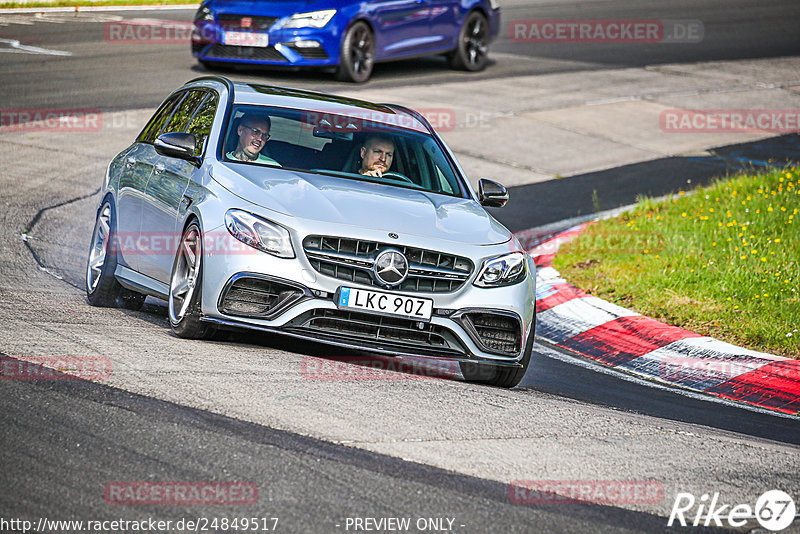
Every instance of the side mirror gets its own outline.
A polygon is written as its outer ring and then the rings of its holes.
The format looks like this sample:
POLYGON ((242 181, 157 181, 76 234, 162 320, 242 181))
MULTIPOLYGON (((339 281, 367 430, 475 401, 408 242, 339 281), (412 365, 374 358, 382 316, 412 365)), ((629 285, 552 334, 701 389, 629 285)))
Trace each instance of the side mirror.
POLYGON ((509 195, 507 189, 502 185, 496 182, 486 179, 480 179, 478 182, 478 194, 480 204, 485 207, 502 207, 509 201, 509 195))
POLYGON ((196 138, 193 134, 181 133, 166 133, 161 135, 156 139, 154 144, 156 152, 161 155, 168 157, 172 157, 187 160, 199 168, 201 161, 199 157, 193 156, 196 149, 196 138))

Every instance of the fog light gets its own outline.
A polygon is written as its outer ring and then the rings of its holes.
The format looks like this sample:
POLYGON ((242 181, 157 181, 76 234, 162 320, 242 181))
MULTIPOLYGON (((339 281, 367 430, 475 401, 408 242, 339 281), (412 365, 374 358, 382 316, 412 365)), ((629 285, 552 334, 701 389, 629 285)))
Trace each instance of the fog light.
POLYGON ((320 43, 316 41, 308 40, 303 40, 299 41, 295 41, 291 43, 291 45, 300 48, 316 48, 320 47, 320 43))

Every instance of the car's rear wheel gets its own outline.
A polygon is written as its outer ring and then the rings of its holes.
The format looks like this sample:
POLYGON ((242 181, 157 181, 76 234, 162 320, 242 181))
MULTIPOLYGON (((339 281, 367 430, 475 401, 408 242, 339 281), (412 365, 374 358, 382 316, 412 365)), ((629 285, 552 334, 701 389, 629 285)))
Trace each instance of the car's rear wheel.
POLYGON ((488 62, 489 34, 489 23, 485 16, 477 11, 473 11, 466 18, 459 33, 457 47, 448 57, 450 66, 454 69, 472 71, 479 71, 484 69, 488 62))
POLYGON ((173 265, 170 281, 168 305, 170 323, 175 334, 182 338, 197 339, 208 337, 211 329, 200 321, 201 314, 203 251, 201 230, 197 221, 193 221, 186 228, 182 235, 173 265))
POLYGON ((117 263, 115 238, 115 219, 114 210, 110 200, 106 200, 98 212, 90 246, 86 275, 86 289, 88 302, 93 306, 108 307, 115 307, 122 288, 114 275, 117 263))
POLYGON ((339 67, 336 72, 336 78, 341 81, 360 83, 367 81, 370 77, 374 66, 375 44, 374 37, 370 28, 366 23, 359 21, 352 25, 347 31, 342 42, 339 67))
POLYGON ((480 383, 503 388, 511 388, 519 384, 526 372, 529 366, 533 347, 534 334, 533 328, 525 347, 523 357, 520 362, 521 367, 514 367, 498 366, 468 362, 460 362, 460 368, 465 380, 469 382, 480 383))

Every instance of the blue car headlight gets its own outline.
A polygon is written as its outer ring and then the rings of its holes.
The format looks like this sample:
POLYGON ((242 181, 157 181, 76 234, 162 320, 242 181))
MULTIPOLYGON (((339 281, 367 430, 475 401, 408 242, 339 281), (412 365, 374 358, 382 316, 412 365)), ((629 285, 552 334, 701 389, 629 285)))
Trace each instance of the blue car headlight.
POLYGON ((214 18, 213 12, 209 8, 205 6, 201 6, 197 11, 194 18, 195 21, 206 21, 213 22, 214 18))
POLYGON ((526 254, 522 252, 514 252, 486 260, 483 264, 475 280, 474 285, 487 288, 511 285, 521 281, 527 276, 526 258, 526 254))
POLYGON ((297 14, 293 15, 283 23, 282 28, 303 28, 307 27, 314 28, 322 28, 329 22, 336 13, 336 9, 331 9, 297 14))
POLYGON ((226 212, 225 219, 226 227, 233 237, 254 248, 282 258, 295 258, 289 232, 282 226, 242 210, 231 209, 226 212))

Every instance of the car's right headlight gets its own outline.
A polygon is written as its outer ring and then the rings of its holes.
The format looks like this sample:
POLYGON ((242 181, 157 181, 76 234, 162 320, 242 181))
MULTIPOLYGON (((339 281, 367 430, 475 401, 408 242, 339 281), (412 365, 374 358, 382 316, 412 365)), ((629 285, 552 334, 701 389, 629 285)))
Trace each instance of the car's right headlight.
POLYGON ((483 264, 475 280, 474 285, 487 288, 511 285, 522 281, 527 274, 527 267, 526 254, 523 252, 514 252, 486 260, 483 264))
POLYGON ((295 258, 289 232, 280 225, 242 210, 231 209, 226 212, 225 219, 226 229, 238 240, 254 248, 282 258, 295 258))
POLYGON ((283 23, 282 28, 302 28, 306 27, 317 28, 323 28, 337 12, 334 8, 329 10, 325 10, 303 13, 293 15, 283 23))

